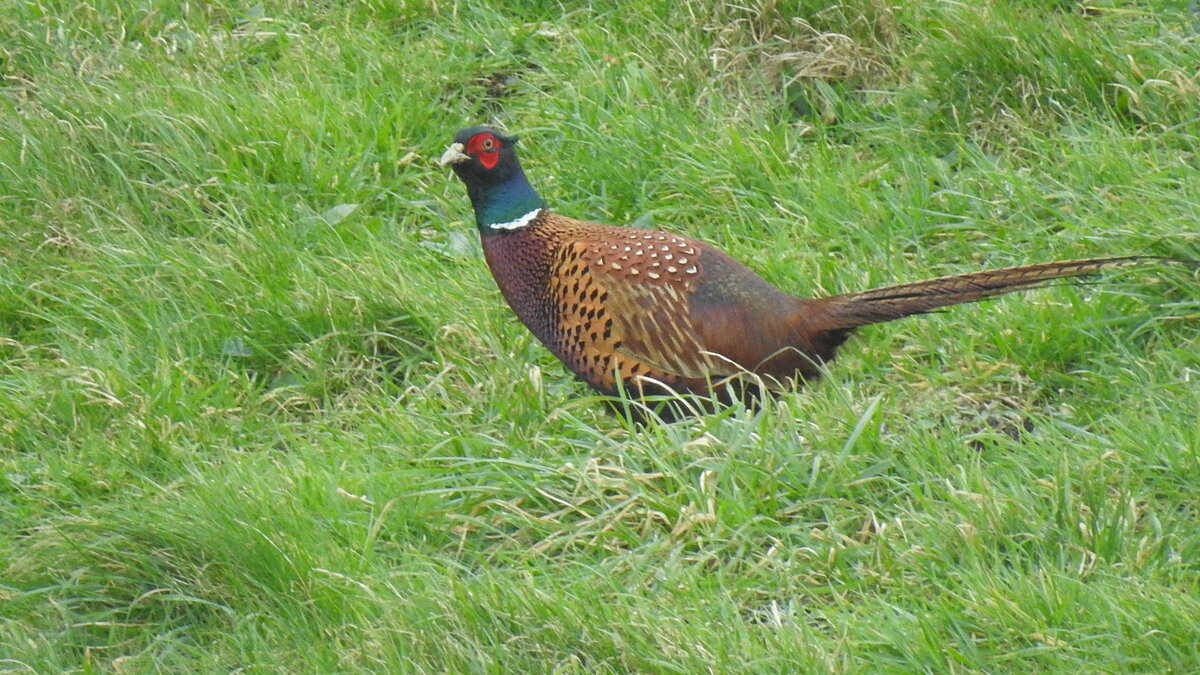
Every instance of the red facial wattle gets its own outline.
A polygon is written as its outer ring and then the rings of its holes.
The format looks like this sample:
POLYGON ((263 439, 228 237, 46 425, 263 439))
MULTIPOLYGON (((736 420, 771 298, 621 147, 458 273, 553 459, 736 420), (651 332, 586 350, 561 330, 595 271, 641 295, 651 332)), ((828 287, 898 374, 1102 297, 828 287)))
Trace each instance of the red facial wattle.
POLYGON ((478 157, 484 168, 489 170, 495 167, 499 159, 499 152, 502 145, 500 140, 490 133, 481 133, 472 137, 468 142, 466 148, 466 154, 478 157))

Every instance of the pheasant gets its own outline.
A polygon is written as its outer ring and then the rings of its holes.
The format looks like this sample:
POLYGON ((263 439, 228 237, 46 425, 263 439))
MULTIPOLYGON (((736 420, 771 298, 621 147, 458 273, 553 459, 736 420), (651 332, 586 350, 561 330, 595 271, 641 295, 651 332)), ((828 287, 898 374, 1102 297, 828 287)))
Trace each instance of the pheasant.
MULTIPOLYGON (((551 212, 527 179, 515 153, 516 138, 487 127, 475 126, 460 130, 438 163, 450 166, 467 187, 488 266, 509 306, 534 335, 575 374, 605 396, 661 401, 677 395, 700 395, 705 410, 710 402, 757 401, 763 387, 776 390, 817 377, 856 328, 1034 287, 1052 280, 1084 276, 1104 270, 1153 262, 1159 258, 1132 256, 1063 261, 976 272, 815 299, 799 298, 781 291, 713 245, 688 237, 664 232, 583 222, 551 212)), ((668 405, 655 411, 667 421, 696 411, 693 406, 668 405)))

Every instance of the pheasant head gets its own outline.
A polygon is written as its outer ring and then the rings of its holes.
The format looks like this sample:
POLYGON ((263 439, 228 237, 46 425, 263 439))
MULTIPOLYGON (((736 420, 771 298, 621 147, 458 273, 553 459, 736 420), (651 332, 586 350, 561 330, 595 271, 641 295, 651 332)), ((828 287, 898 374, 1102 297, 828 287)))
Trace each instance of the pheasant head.
POLYGON ((449 165, 466 186, 476 217, 477 225, 484 235, 520 228, 533 219, 544 206, 544 202, 527 180, 515 152, 517 137, 505 135, 494 129, 482 126, 464 128, 456 134, 454 142, 439 159, 441 166, 449 165))

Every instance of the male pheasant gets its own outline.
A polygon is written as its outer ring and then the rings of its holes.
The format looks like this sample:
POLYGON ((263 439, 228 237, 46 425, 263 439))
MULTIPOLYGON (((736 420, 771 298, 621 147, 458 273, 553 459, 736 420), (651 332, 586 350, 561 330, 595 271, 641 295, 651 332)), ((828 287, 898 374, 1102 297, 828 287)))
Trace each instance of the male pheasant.
MULTIPOLYGON (((756 399, 762 385, 776 389, 817 376, 854 329, 1035 286, 1048 281, 1157 260, 1140 256, 1064 261, 978 272, 817 299, 798 298, 782 292, 714 246, 682 235, 579 221, 551 212, 527 180, 514 149, 517 139, 485 126, 463 128, 440 159, 463 180, 473 206, 486 260, 499 288, 516 315, 568 368, 601 393, 612 397, 623 391, 632 398, 678 394, 716 395, 717 400, 756 399)), ((659 415, 673 419, 687 408, 659 408, 659 415)))

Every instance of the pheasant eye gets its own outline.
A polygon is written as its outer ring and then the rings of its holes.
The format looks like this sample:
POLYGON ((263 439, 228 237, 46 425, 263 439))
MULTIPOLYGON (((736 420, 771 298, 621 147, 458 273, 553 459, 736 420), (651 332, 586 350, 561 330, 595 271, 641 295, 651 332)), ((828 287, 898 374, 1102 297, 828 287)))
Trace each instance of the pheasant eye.
POLYGON ((494 142, 492 138, 485 138, 482 143, 483 149, 488 151, 492 150, 494 146, 494 142))

